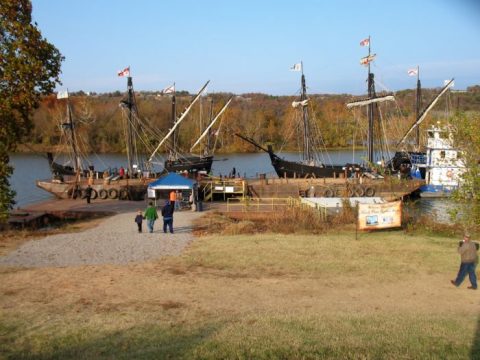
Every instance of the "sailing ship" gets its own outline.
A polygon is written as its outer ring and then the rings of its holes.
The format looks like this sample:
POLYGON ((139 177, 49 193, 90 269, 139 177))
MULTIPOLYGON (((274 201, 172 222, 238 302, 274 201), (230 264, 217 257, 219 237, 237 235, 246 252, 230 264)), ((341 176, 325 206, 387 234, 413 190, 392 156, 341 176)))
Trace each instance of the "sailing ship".
POLYGON ((300 111, 303 144, 302 153, 302 159, 299 161, 292 161, 282 158, 275 153, 271 145, 269 145, 265 148, 257 143, 252 139, 240 134, 234 134, 268 154, 277 175, 282 178, 306 178, 310 177, 315 178, 322 178, 339 177, 347 172, 347 176, 354 172, 359 170, 358 165, 329 165, 320 160, 320 153, 318 143, 320 133, 314 136, 313 125, 308 108, 310 100, 307 95, 306 88, 306 82, 303 70, 303 63, 301 62, 292 67, 292 71, 301 71, 301 90, 300 99, 291 103, 295 109, 300 111))
POLYGON ((127 99, 121 102, 121 106, 127 110, 127 115, 124 122, 126 139, 127 166, 124 173, 112 173, 108 171, 96 172, 91 164, 86 166, 80 155, 80 143, 76 137, 76 127, 71 108, 68 92, 58 92, 57 99, 66 99, 67 120, 60 125, 66 137, 71 156, 66 165, 57 163, 50 152, 47 156, 53 176, 52 180, 37 180, 36 185, 58 197, 64 199, 81 197, 85 196, 85 189, 90 185, 92 189, 91 198, 110 199, 124 199, 139 200, 143 199, 146 192, 148 183, 153 180, 154 173, 144 176, 135 136, 138 132, 137 110, 133 89, 133 83, 129 68, 124 69, 118 76, 127 76, 127 99))
POLYGON ((426 151, 422 149, 422 145, 420 142, 420 125, 425 119, 430 110, 434 107, 442 95, 446 93, 448 89, 452 86, 454 79, 448 80, 440 91, 425 108, 422 112, 420 112, 421 104, 421 83, 419 77, 419 70, 418 66, 416 70, 417 80, 415 111, 415 122, 407 131, 398 143, 397 148, 403 147, 407 144, 406 141, 412 132, 415 132, 414 150, 402 150, 396 151, 394 155, 387 164, 387 168, 395 172, 399 172, 407 176, 412 176, 424 179, 426 178, 425 165, 427 162, 426 151))
MULTIPOLYGON (((421 178, 425 180, 425 184, 420 189, 420 197, 449 197, 461 184, 462 174, 467 170, 464 162, 461 157, 461 152, 453 146, 453 131, 451 127, 447 126, 432 125, 427 131, 427 139, 424 152, 419 153, 422 157, 411 156, 409 152, 404 151, 403 154, 409 154, 405 158, 405 163, 411 167, 411 173, 412 177, 421 178)), ((447 81, 442 89, 438 94, 401 139, 399 145, 404 144, 410 133, 415 129, 417 130, 429 111, 443 94, 453 85, 454 79, 447 81)))
POLYGON ((197 102, 209 83, 208 80, 199 91, 189 105, 180 116, 178 119, 176 116, 176 101, 175 90, 173 90, 172 101, 172 126, 153 152, 147 162, 151 163, 161 147, 171 138, 171 146, 167 158, 164 162, 164 168, 166 172, 187 172, 191 174, 201 172, 210 173, 213 161, 213 155, 208 154, 196 155, 191 154, 185 155, 180 153, 177 144, 177 130, 180 124, 186 117, 196 102, 197 102))

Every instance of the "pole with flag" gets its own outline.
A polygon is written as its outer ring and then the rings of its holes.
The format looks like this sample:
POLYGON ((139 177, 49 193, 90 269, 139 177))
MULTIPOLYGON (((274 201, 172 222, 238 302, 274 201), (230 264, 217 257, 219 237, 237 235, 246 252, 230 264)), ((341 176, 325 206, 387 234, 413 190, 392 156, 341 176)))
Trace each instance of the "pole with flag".
POLYGON ((128 96, 127 100, 122 102, 127 107, 128 111, 128 115, 125 126, 126 142, 127 164, 128 173, 131 175, 133 174, 133 164, 139 165, 139 161, 137 149, 135 136, 136 128, 135 120, 133 116, 133 111, 136 111, 135 107, 133 89, 133 83, 131 75, 130 66, 129 66, 117 72, 118 77, 127 77, 127 88, 128 96))
POLYGON ((168 86, 167 87, 163 89, 161 93, 164 94, 174 94, 175 92, 175 81, 172 85, 168 86))
POLYGON ((117 72, 117 75, 120 77, 130 77, 130 66, 129 66, 125 68, 124 69, 117 72))
MULTIPOLYGON (((376 55, 371 53, 371 38, 369 34, 369 37, 365 39, 360 42, 360 46, 364 47, 368 46, 368 55, 360 60, 361 65, 368 65, 368 98, 372 100, 375 96, 374 79, 374 75, 371 71, 371 66, 370 64, 374 59, 376 55)), ((368 125, 367 152, 368 162, 373 163, 374 161, 374 104, 373 102, 368 105, 368 125)))
POLYGON ((70 138, 73 154, 73 159, 74 169, 76 173, 76 181, 78 181, 80 175, 81 167, 81 160, 77 150, 77 147, 75 135, 75 127, 72 115, 72 112, 69 100, 69 94, 68 89, 63 91, 59 91, 57 94, 57 99, 66 99, 66 107, 67 117, 68 123, 62 124, 62 128, 70 130, 70 138))
POLYGON ((303 75, 303 62, 299 62, 301 63, 297 63, 293 65, 290 69, 290 71, 298 72, 302 72, 303 75))
MULTIPOLYGON (((417 77, 416 97, 415 108, 415 113, 416 119, 417 121, 420 115, 421 101, 421 84, 419 76, 419 65, 415 70, 416 70, 413 76, 416 75, 417 77)), ((417 148, 421 147, 420 146, 420 126, 417 126, 415 134, 417 148)))

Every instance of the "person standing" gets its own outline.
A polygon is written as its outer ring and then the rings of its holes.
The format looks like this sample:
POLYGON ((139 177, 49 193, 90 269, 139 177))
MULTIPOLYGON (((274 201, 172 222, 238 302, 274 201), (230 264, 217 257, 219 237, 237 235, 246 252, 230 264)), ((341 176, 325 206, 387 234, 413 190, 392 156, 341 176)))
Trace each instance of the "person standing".
POLYGON ((182 192, 180 191, 176 191, 176 199, 174 205, 174 207, 175 211, 180 210, 181 203, 182 199, 182 192))
POLYGON ((163 223, 163 229, 164 233, 167 233, 167 225, 171 234, 173 234, 173 220, 174 206, 168 199, 162 209, 163 223))
POLYGON ((157 211, 153 204, 153 202, 149 202, 149 205, 145 212, 144 217, 147 221, 147 226, 149 230, 150 233, 153 233, 154 225, 156 219, 158 219, 158 216, 157 211))
POLYGON ((92 193, 92 188, 89 184, 85 190, 85 195, 87 203, 90 204, 91 197, 92 193))
POLYGON ((138 210, 137 214, 134 221, 137 223, 138 228, 138 232, 141 233, 142 233, 142 228, 143 216, 141 210, 138 210))
POLYGON ((173 190, 169 193, 169 200, 173 207, 175 206, 176 196, 176 192, 177 191, 173 190))
POLYGON ((469 279, 471 284, 468 288, 473 290, 477 290, 477 279, 475 271, 478 261, 478 257, 477 252, 479 248, 479 243, 471 242, 470 238, 470 234, 465 233, 462 241, 459 242, 458 251, 461 257, 461 262, 459 270, 456 279, 451 281, 452 284, 457 287, 460 286, 467 274, 469 275, 469 279))

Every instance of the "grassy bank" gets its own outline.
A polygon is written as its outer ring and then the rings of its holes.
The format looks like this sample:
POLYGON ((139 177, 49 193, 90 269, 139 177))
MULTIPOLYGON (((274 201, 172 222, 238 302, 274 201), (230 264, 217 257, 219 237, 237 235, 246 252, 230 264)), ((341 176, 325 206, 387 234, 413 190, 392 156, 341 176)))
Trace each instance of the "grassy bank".
POLYGON ((456 250, 457 239, 430 235, 407 235, 399 230, 379 233, 361 234, 357 241, 353 232, 341 232, 316 235, 285 235, 269 234, 201 237, 180 257, 172 257, 153 263, 124 266, 90 266, 70 268, 19 269, 1 269, 0 276, 0 358, 178 358, 225 359, 310 358, 393 359, 474 358, 480 356, 480 342, 478 292, 454 287, 448 281, 455 276, 458 265, 456 250))

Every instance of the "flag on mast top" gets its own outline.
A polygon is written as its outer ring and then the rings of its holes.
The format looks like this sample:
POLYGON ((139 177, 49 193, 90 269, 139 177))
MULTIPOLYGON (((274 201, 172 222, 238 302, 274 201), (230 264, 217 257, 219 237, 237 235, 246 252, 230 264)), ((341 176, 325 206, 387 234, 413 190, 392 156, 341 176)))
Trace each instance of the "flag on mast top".
POLYGON ((170 94, 175 92, 175 83, 173 84, 172 85, 167 87, 162 90, 162 94, 170 94))
POLYGON ((408 76, 416 76, 418 73, 418 69, 416 68, 412 69, 409 69, 407 72, 408 76))
POLYGON ((360 42, 360 46, 366 47, 370 45, 370 38, 367 38, 365 39, 360 42))
POLYGON ((128 67, 124 69, 117 72, 117 75, 120 77, 129 77, 130 75, 130 67, 128 67))
POLYGON ((299 72, 297 71, 302 71, 302 63, 297 63, 293 65, 290 69, 290 71, 294 71, 299 72))

